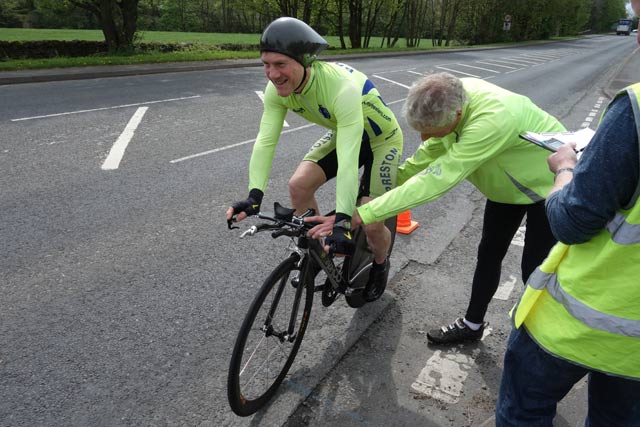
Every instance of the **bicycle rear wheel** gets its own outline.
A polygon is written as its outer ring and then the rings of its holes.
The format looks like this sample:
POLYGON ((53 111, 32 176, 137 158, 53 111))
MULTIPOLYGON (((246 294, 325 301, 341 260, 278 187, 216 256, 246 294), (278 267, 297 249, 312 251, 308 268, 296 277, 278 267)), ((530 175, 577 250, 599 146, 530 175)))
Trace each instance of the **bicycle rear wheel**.
POLYGON ((294 254, 279 265, 267 278, 253 301, 240 329, 234 347, 229 370, 227 387, 229 403, 235 414, 242 416, 248 416, 259 410, 271 399, 289 371, 298 351, 306 329, 313 301, 313 282, 303 277, 307 274, 305 265, 298 267, 300 255, 294 254), (291 280, 297 275, 304 279, 299 281, 291 280))

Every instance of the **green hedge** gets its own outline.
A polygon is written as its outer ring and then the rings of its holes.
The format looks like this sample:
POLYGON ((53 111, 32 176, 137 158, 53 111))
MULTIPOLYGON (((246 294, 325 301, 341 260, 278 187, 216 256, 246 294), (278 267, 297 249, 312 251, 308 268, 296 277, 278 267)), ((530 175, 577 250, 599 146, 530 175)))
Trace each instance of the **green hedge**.
MULTIPOLYGON (((84 41, 79 40, 69 41, 51 40, 47 41, 0 41, 0 60, 19 59, 39 59, 61 57, 74 57, 89 56, 108 53, 108 47, 106 42, 84 41)), ((164 53, 189 50, 220 50, 245 51, 258 50, 260 46, 251 44, 230 44, 208 45, 199 45, 192 43, 168 43, 147 42, 134 44, 135 53, 154 52, 164 53)))

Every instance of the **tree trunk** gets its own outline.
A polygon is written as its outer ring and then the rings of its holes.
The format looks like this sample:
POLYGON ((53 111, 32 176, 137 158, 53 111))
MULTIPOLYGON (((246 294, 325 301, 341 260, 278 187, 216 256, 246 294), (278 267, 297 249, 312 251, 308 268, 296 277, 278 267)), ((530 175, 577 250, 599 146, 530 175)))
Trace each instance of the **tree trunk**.
POLYGON ((302 20, 310 25, 311 25, 311 18, 313 7, 313 0, 304 0, 303 11, 303 15, 302 20))
POLYGON ((349 26, 348 30, 349 34, 349 38, 351 43, 351 47, 355 49, 362 47, 362 43, 361 39, 362 33, 362 0, 349 0, 349 26))
POLYGON ((452 12, 450 17, 448 26, 447 30, 445 46, 449 46, 451 41, 454 37, 455 31, 456 19, 458 16, 461 4, 461 0, 453 0, 452 12))
POLYGON ((95 15, 99 22, 106 42, 111 52, 124 52, 132 50, 133 46, 133 42, 137 28, 138 8, 139 0, 68 0, 71 4, 91 12, 95 15))

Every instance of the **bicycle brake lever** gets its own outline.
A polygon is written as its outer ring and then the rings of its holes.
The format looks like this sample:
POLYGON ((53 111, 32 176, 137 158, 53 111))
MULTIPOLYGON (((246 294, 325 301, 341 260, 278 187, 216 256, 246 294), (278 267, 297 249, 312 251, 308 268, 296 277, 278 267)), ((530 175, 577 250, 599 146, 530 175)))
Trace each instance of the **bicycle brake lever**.
POLYGON ((252 226, 241 234, 239 238, 243 238, 248 235, 248 236, 252 236, 257 232, 257 228, 254 224, 254 226, 252 226))

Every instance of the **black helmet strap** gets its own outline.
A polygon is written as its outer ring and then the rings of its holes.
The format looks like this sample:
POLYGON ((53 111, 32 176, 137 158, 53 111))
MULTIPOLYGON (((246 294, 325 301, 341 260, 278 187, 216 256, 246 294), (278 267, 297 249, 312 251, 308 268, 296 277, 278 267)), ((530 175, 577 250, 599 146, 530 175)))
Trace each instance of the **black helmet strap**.
POLYGON ((299 90, 303 85, 305 82, 307 75, 307 66, 306 68, 303 64, 303 76, 302 80, 298 86, 294 89, 294 93, 298 94, 300 93, 299 90))

